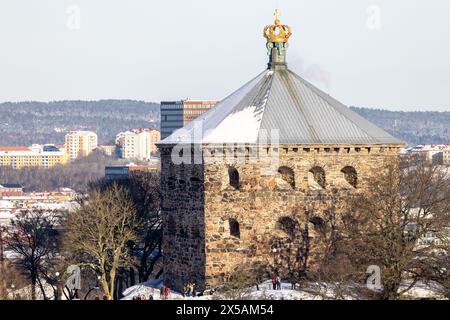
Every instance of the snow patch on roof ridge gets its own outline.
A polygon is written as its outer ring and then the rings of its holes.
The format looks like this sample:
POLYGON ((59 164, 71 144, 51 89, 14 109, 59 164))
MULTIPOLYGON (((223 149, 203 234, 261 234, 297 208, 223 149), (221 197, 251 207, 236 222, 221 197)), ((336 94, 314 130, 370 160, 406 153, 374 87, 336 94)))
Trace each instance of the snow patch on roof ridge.
POLYGON ((184 127, 175 131, 168 137, 160 142, 160 144, 196 143, 202 143, 205 136, 219 126, 224 119, 228 116, 239 103, 264 77, 267 73, 267 70, 266 70, 248 82, 243 86, 228 96, 212 108, 184 127))
MULTIPOLYGON (((255 96, 249 105, 244 105, 242 109, 239 109, 231 113, 215 128, 204 134, 203 143, 220 143, 224 141, 231 141, 235 143, 257 143, 265 106, 266 106, 270 92, 270 86, 267 86, 267 89, 264 88, 262 100, 259 94, 255 96)), ((269 81, 273 71, 267 71, 264 81, 269 81)))

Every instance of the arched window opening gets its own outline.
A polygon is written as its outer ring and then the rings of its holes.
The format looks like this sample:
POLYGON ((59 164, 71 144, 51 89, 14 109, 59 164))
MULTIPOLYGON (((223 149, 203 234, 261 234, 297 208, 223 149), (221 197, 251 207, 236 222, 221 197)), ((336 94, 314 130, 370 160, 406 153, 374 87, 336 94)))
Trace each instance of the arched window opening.
POLYGON ((319 186, 324 189, 325 189, 326 185, 326 181, 325 172, 323 168, 318 166, 313 166, 315 167, 311 168, 309 172, 313 179, 317 184, 319 186))
POLYGON ((236 168, 232 167, 229 167, 228 171, 229 179, 229 185, 236 189, 239 189, 240 185, 240 182, 239 173, 236 168))
POLYGON ((229 221, 229 225, 230 235, 237 238, 240 238, 240 227, 239 223, 236 219, 230 218, 229 221))
POLYGON ((325 227, 325 223, 323 219, 317 216, 314 216, 310 218, 309 221, 313 226, 316 231, 323 231, 325 227))
POLYGON ((168 171, 167 186, 169 190, 174 190, 176 187, 176 182, 175 169, 173 164, 171 163, 168 169, 168 171))
POLYGON ((174 190, 176 187, 176 181, 175 177, 171 176, 170 175, 167 181, 168 181, 168 189, 170 190, 174 190))
POLYGON ((181 225, 179 230, 180 230, 179 236, 183 238, 188 238, 188 227, 186 226, 181 225))
POLYGON ((197 191, 201 190, 202 186, 202 180, 196 177, 191 177, 190 180, 190 191, 196 192, 197 191))
POLYGON ((355 168, 350 166, 345 166, 341 171, 344 175, 345 180, 352 186, 355 188, 357 187, 357 173, 355 168))
POLYGON ((186 181, 183 179, 178 179, 178 184, 180 189, 183 190, 185 189, 186 185, 186 181))
POLYGON ((292 189, 295 189, 295 176, 294 172, 291 168, 284 166, 283 166, 278 169, 278 173, 280 174, 282 179, 289 184, 292 189))
POLYGON ((289 217, 282 217, 280 218, 279 218, 276 224, 276 229, 284 231, 285 233, 291 237, 294 237, 296 232, 296 221, 289 217))

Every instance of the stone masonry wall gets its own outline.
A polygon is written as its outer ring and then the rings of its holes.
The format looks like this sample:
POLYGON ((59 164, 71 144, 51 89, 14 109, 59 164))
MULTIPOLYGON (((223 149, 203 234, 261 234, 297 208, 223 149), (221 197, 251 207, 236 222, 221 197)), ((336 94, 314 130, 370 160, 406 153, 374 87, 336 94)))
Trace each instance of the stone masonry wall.
MULTIPOLYGON (((257 155, 255 146, 236 146, 231 148, 219 146, 203 146, 203 164, 174 165, 170 157, 171 148, 161 148, 161 178, 163 230, 164 277, 166 286, 181 290, 185 281, 195 281, 201 290, 218 285, 228 278, 238 267, 260 263, 272 265, 282 264, 272 251, 276 243, 288 243, 286 232, 279 229, 279 220, 284 217, 302 216, 302 212, 308 213, 308 219, 321 217, 331 202, 341 195, 356 190, 345 178, 341 170, 348 165, 357 171, 357 190, 364 189, 366 181, 389 161, 398 155, 400 146, 365 146, 283 145, 276 148, 260 148, 270 156, 257 155), (314 166, 325 170, 325 189, 319 185, 310 171, 314 166), (239 174, 239 189, 229 184, 229 168, 235 168, 239 174), (286 167, 294 173, 294 181, 287 181, 278 171, 278 167, 286 167), (230 219, 239 223, 239 238, 230 234, 230 219)), ((320 254, 318 240, 313 239, 310 256, 313 264, 320 254)), ((306 218, 302 223, 309 223, 306 218)))
MULTIPOLYGON (((341 171, 346 165, 356 169, 358 180, 357 189, 365 189, 365 183, 371 175, 383 168, 385 161, 389 161, 398 154, 400 148, 385 146, 339 146, 296 146, 286 145, 269 151, 279 153, 278 161, 276 155, 270 162, 275 168, 284 166, 292 169, 295 177, 294 188, 277 173, 269 174, 262 172, 261 168, 268 168, 267 163, 261 163, 260 159, 247 156, 243 159, 233 158, 232 154, 237 150, 226 150, 228 165, 222 159, 224 152, 218 157, 214 153, 211 157, 209 152, 205 152, 205 221, 206 278, 207 286, 215 286, 223 281, 239 267, 252 266, 258 263, 273 265, 276 270, 282 267, 283 261, 279 261, 278 255, 272 252, 275 243, 289 242, 289 236, 277 227, 280 218, 292 217, 301 224, 310 222, 298 218, 307 212, 309 219, 323 216, 331 201, 335 201, 338 196, 356 189, 346 181, 341 171), (326 183, 325 188, 318 186, 309 170, 316 166, 325 170, 326 183), (234 167, 239 172, 240 188, 236 189, 228 184, 228 166, 234 167), (240 238, 230 235, 229 219, 236 220, 240 226, 240 238)), ((320 254, 318 239, 312 239, 310 258, 312 265, 320 254)))
POLYGON ((200 290, 204 289, 205 263, 205 249, 204 236, 205 232, 204 209, 203 164, 186 164, 176 165, 171 162, 171 148, 161 149, 161 187, 162 197, 161 208, 163 228, 163 241, 162 245, 164 270, 164 281, 166 286, 181 291, 186 282, 195 282, 200 290))

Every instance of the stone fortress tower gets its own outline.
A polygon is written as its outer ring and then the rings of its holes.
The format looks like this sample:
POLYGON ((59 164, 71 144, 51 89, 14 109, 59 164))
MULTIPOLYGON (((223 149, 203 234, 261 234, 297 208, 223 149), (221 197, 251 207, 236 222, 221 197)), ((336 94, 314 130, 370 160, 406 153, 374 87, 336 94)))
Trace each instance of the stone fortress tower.
MULTIPOLYGON (((161 152, 161 173, 164 281, 167 286, 180 291, 186 281, 195 281, 200 290, 220 284, 241 265, 276 264, 274 253, 291 240, 289 233, 294 224, 302 224, 310 229, 311 242, 319 243, 322 217, 330 201, 336 201, 342 193, 363 188, 373 172, 381 169, 384 163, 397 156, 403 143, 358 115, 290 70, 287 65, 286 54, 291 28, 281 24, 277 10, 274 24, 265 27, 264 32, 269 52, 269 64, 265 70, 194 121, 165 139, 158 146, 161 152)), ((321 252, 314 252, 314 244, 310 255, 313 259, 321 252)))

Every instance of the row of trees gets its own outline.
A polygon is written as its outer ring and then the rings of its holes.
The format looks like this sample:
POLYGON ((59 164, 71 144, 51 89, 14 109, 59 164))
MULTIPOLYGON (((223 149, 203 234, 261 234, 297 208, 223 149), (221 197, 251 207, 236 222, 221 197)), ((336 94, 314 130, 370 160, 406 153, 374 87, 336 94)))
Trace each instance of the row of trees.
MULTIPOLYGON (((19 270, 29 282, 31 298, 49 298, 48 287, 52 287, 52 296, 57 297, 62 293, 68 298, 81 298, 91 293, 93 288, 99 286, 105 298, 114 299, 121 297, 117 289, 124 280, 133 286, 136 276, 140 282, 148 280, 150 275, 157 276, 162 272, 158 262, 161 255, 161 226, 159 210, 159 175, 151 173, 135 173, 128 179, 114 182, 100 181, 91 185, 88 193, 78 199, 78 210, 60 213, 36 210, 19 213, 4 235, 4 247, 11 252, 12 272, 19 270), (78 269, 70 266, 81 267, 84 285, 81 291, 77 286, 73 288, 63 286, 69 278, 74 276, 71 272, 78 269)), ((8 287, 4 282, 3 287, 8 287)))

